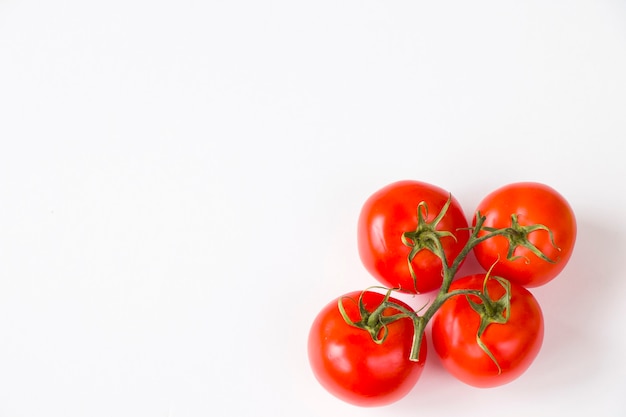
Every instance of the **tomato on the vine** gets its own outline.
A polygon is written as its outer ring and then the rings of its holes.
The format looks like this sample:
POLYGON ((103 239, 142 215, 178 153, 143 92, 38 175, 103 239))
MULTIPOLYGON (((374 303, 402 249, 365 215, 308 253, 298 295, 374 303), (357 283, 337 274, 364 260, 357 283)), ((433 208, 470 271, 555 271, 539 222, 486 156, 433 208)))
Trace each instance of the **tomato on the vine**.
MULTIPOLYGON (((505 236, 495 236, 477 245, 473 250, 479 264, 487 270, 493 266, 492 273, 506 278, 511 281, 527 287, 537 287, 550 281, 561 272, 569 260, 573 251, 577 230, 575 217, 572 209, 564 197, 551 187, 540 183, 528 182, 521 182, 506 185, 490 193, 478 204, 477 211, 486 218, 483 227, 499 229, 513 227, 517 231, 510 237, 518 242, 512 247, 505 236), (545 227, 534 228, 530 225, 541 225, 545 227), (548 259, 540 259, 539 252, 548 259), (523 244, 524 239, 531 247, 523 244)), ((487 232, 481 232, 480 236, 487 232)))
POLYGON ((449 232, 454 236, 442 235, 440 241, 448 263, 458 255, 469 238, 468 223, 460 204, 446 191, 436 186, 419 181, 405 180, 387 185, 370 196, 363 205, 358 221, 357 235, 359 255, 366 269, 380 282, 387 287, 410 293, 424 293, 438 289, 442 283, 442 260, 432 252, 426 249, 417 252, 409 265, 408 257, 412 250, 403 239, 405 233, 415 231, 418 224, 418 209, 428 223, 436 221, 432 226, 436 231, 449 232), (436 220, 438 215, 449 201, 449 207, 441 219, 436 220), (422 202, 426 205, 418 207, 422 202))
MULTIPOLYGON (((455 295, 445 301, 433 318, 431 332, 434 348, 444 367, 456 378, 470 385, 483 388, 502 385, 510 382, 517 378, 527 370, 538 354, 543 341, 544 328, 543 315, 539 304, 532 294, 522 286, 511 282, 510 286, 508 311, 500 311, 499 314, 509 314, 505 323, 489 323, 479 339, 487 350, 480 346, 477 338, 481 320, 481 316, 468 300, 469 297, 474 303, 480 304, 479 298, 474 295, 455 295)), ((450 287, 450 291, 465 289, 482 290, 486 274, 476 274, 455 280, 450 287)), ((486 286, 489 299, 497 300, 507 295, 505 288, 498 279, 489 278, 486 286)))
MULTIPOLYGON (((325 389, 338 398, 354 405, 366 407, 387 405, 407 395, 417 382, 422 372, 426 356, 426 342, 422 341, 418 361, 410 361, 410 356, 414 331, 413 322, 408 318, 400 318, 374 331, 376 339, 385 336, 384 341, 375 342, 369 332, 347 323, 338 306, 340 299, 345 313, 351 322, 357 323, 362 320, 364 311, 371 314, 378 308, 386 297, 382 294, 371 291, 357 291, 345 295, 331 302, 322 309, 315 319, 309 332, 308 345, 308 355, 311 367, 316 378, 325 389)), ((403 312, 391 307, 387 307, 382 310, 383 317, 389 317, 403 312)), ((411 307, 399 300, 390 297, 388 300, 402 307, 408 311, 411 307)), ((377 318, 374 324, 380 323, 377 318)))

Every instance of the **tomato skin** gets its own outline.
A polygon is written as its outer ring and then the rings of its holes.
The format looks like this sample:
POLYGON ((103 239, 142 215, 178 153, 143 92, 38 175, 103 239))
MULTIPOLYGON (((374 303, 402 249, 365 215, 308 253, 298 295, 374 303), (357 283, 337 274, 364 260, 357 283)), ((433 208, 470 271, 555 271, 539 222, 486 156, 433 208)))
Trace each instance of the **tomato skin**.
MULTIPOLYGON (((424 200, 428 206, 428 223, 436 218, 450 196, 448 192, 436 186, 422 182, 410 180, 405 180, 389 184, 376 192, 367 199, 360 212, 357 231, 359 255, 365 268, 381 283, 387 288, 396 288, 408 293, 425 293, 440 288, 442 281, 442 264, 440 259, 430 251, 423 250, 417 254, 412 263, 417 279, 415 286, 407 264, 407 258, 411 249, 402 243, 401 237, 404 232, 416 230, 417 224, 417 205, 424 200)), ((438 225, 437 230, 452 232, 456 237, 456 241, 451 236, 440 239, 449 264, 459 254, 469 237, 469 230, 460 230, 469 226, 459 202, 453 198, 446 214, 438 225)))
MULTIPOLYGON (((338 398, 355 406, 368 407, 388 405, 407 395, 417 382, 422 372, 425 362, 427 345, 424 338, 421 344, 418 362, 409 360, 413 336, 413 322, 409 319, 401 319, 388 324, 388 338, 381 344, 376 344, 367 331, 356 328, 346 323, 339 310, 337 298, 324 307, 315 319, 309 332, 308 347, 309 362, 316 378, 325 389, 338 398)), ((343 306, 350 319, 356 322, 361 319, 357 303, 347 299, 357 300, 362 291, 356 291, 343 296, 343 306)), ((371 312, 383 301, 384 295, 370 291, 365 291, 363 297, 367 310, 371 312)), ((409 309, 411 308, 401 301, 391 298, 390 300, 409 309)), ((397 313, 396 309, 386 309, 385 315, 397 313)))
POLYGON ((506 259, 509 246, 507 239, 501 236, 495 236, 478 245, 473 250, 479 264, 487 270, 495 263, 492 274, 505 277, 512 282, 531 288, 543 285, 555 278, 563 269, 570 259, 575 243, 577 231, 576 221, 572 208, 562 195, 547 185, 531 182, 520 182, 504 186, 492 192, 479 203, 477 210, 487 218, 483 226, 498 228, 505 228, 511 226, 511 214, 517 214, 520 225, 542 224, 552 231, 555 243, 558 249, 552 245, 548 231, 539 230, 528 234, 528 240, 549 258, 557 262, 551 263, 541 259, 524 247, 517 247, 514 256, 521 257, 512 261, 506 259))
MULTIPOLYGON (((445 302, 435 315, 432 321, 431 332, 434 348, 444 367, 454 376, 461 381, 472 386, 483 388, 499 386, 511 382, 526 371, 539 353, 543 341, 544 329, 543 315, 539 304, 532 294, 522 286, 511 283, 510 315, 506 324, 490 324, 484 332, 481 339, 497 360, 501 368, 501 375, 496 365, 477 343, 476 338, 480 323, 480 315, 471 307, 465 295, 455 296, 445 302)), ((461 278, 453 282, 450 289, 481 289, 485 274, 476 274, 461 278)), ((488 283, 488 290, 491 299, 498 299, 506 292, 500 283, 492 279, 488 283)))

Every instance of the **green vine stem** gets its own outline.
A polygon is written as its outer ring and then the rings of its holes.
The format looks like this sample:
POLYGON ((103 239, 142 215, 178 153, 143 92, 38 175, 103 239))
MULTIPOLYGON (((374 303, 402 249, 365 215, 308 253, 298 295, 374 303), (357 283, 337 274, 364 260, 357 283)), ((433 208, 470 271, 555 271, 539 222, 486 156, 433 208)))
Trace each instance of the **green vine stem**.
POLYGON ((386 294, 380 305, 372 312, 367 312, 360 298, 358 301, 361 318, 360 322, 352 322, 343 309, 343 300, 339 299, 339 309, 344 319, 348 324, 368 331, 376 343, 383 343, 387 335, 387 326, 393 321, 407 318, 413 320, 414 332, 410 360, 418 361, 420 348, 427 324, 446 301, 455 296, 466 296, 471 306, 482 317, 477 334, 477 343, 500 369, 497 360, 481 340, 481 336, 491 323, 507 323, 510 303, 510 284, 506 279, 499 277, 490 277, 491 269, 487 273, 482 290, 464 289, 450 290, 451 284, 463 261, 475 246, 496 236, 504 236, 509 242, 508 261, 520 258, 513 255, 518 246, 525 247, 546 262, 555 262, 544 254, 528 240, 528 234, 540 230, 549 233, 552 243, 556 247, 550 230, 544 225, 521 226, 518 222, 516 213, 511 215, 511 226, 499 229, 483 226, 486 219, 480 212, 476 212, 474 226, 469 228, 471 232, 467 243, 449 265, 441 242, 442 238, 456 238, 452 232, 436 230, 437 225, 446 213, 452 198, 451 194, 448 201, 433 221, 427 223, 428 206, 423 202, 417 205, 418 224, 414 231, 405 232, 402 236, 402 242, 411 248, 407 260, 410 273, 415 283, 416 277, 411 262, 420 250, 429 250, 442 260, 442 284, 435 298, 421 315, 416 311, 410 310, 389 300, 393 289, 385 288, 386 294), (505 295, 498 300, 492 300, 488 294, 486 284, 488 279, 495 279, 505 288, 505 295), (388 308, 401 312, 390 316, 383 316, 383 311, 388 308), (473 301, 471 297, 477 297, 481 302, 473 301))

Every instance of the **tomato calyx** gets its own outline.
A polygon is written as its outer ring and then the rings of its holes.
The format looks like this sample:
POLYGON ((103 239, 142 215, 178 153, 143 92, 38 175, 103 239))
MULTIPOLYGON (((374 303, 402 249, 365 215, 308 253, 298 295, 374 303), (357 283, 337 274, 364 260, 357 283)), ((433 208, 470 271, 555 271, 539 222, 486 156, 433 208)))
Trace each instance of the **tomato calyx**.
POLYGON ((416 362, 419 361, 419 352, 424 333, 426 322, 423 317, 418 316, 418 311, 411 310, 390 300, 390 296, 394 290, 382 287, 371 287, 361 292, 357 301, 351 298, 347 299, 357 303, 360 317, 357 321, 352 320, 347 313, 343 305, 345 297, 338 299, 338 308, 345 322, 349 325, 368 332, 373 342, 377 344, 382 344, 386 340, 388 333, 388 325, 400 319, 409 319, 413 322, 414 332, 413 342, 409 359, 416 362), (371 311, 367 309, 363 301, 363 294, 371 288, 380 288, 386 290, 384 297, 380 304, 371 311), (390 309, 397 311, 392 314, 386 314, 390 309))
MULTIPOLYGON (((482 226, 482 230, 490 233, 482 237, 480 241, 490 238, 496 235, 500 235, 506 238, 509 243, 507 255, 507 261, 515 261, 523 256, 515 256, 515 252, 518 247, 525 248, 544 261, 551 263, 556 263, 558 259, 554 260, 548 257, 528 239, 528 234, 538 231, 546 231, 549 235, 550 241, 553 247, 560 251, 560 249, 555 243, 552 231, 544 225, 538 224, 527 226, 523 226, 519 224, 518 218, 518 214, 511 214, 511 226, 507 228, 499 229, 491 227, 482 226)), ((527 257, 523 257, 528 264, 530 261, 527 257)), ((476 216, 480 216, 479 212, 476 216)))
POLYGON ((346 323, 354 327, 367 331, 375 343, 381 344, 385 341, 388 334, 388 325, 397 320, 414 316, 413 312, 389 300, 393 290, 385 288, 386 292, 382 301, 373 311, 369 311, 366 307, 363 301, 363 293, 368 290, 363 291, 357 300, 350 298, 347 299, 357 303, 360 317, 358 321, 352 320, 347 313, 343 305, 344 298, 339 298, 338 303, 339 310, 346 323), (385 314, 386 310, 392 308, 399 312, 389 315, 385 314))
POLYGON ((472 309, 478 313, 480 317, 480 322, 476 337, 476 341, 479 346, 489 357, 494 362, 498 369, 498 374, 501 374, 502 370, 496 358, 482 340, 482 336, 487 328, 492 324, 506 324, 510 315, 511 293, 511 286, 509 281, 501 277, 496 276, 492 277, 487 273, 483 282, 483 287, 481 293, 480 302, 476 302, 470 294, 465 294, 466 298, 472 309), (487 283, 490 279, 495 279, 504 289, 506 293, 498 299, 493 301, 488 292, 487 283))
POLYGON ((417 207, 417 218, 418 220, 416 229, 412 231, 406 231, 401 236, 401 240, 403 244, 411 249, 407 259, 408 268, 413 281, 415 291, 418 293, 417 288, 417 275, 413 267, 412 263, 417 254, 423 250, 428 250, 440 258, 444 266, 447 267, 447 262, 441 242, 441 239, 445 237, 451 237, 456 240, 455 235, 449 231, 441 231, 436 228, 445 215, 452 201, 452 195, 450 194, 446 202, 436 217, 430 223, 426 219, 428 216, 428 206, 424 201, 420 202, 417 207))

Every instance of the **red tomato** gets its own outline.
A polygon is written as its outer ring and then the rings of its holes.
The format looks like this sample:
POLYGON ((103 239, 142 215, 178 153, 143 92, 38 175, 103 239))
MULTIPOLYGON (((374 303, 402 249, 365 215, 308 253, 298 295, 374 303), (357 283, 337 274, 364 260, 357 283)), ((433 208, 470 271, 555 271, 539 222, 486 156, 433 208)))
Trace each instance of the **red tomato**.
MULTIPOLYGON (((435 315, 432 321, 431 331, 434 348, 444 367, 456 378, 470 385, 483 388, 502 385, 510 382, 526 371, 536 357, 543 342, 544 326, 542 311, 534 296, 522 286, 511 283, 510 296, 510 307, 508 320, 505 324, 495 323, 489 324, 480 339, 497 361, 499 365, 477 344, 477 334, 481 320, 479 314, 472 308, 465 295, 454 296, 445 302, 435 315)), ((485 274, 478 274, 457 279, 450 287, 450 291, 457 289, 482 289, 485 274)), ((494 279, 490 279, 487 286, 489 297, 494 301, 506 294, 504 287, 494 279)), ((478 303, 479 298, 475 296, 469 296, 478 303)))
MULTIPOLYGON (((528 241, 554 262, 549 262, 540 258, 525 247, 518 246, 513 253, 515 260, 506 260, 510 244, 504 236, 495 236, 476 246, 474 252, 478 263, 487 270, 496 263, 491 274, 505 277, 511 281, 527 287, 535 287, 545 284, 557 276, 564 268, 571 256, 575 243, 577 228, 574 214, 570 206, 563 196, 553 189, 540 183, 522 182, 507 185, 492 192, 480 202, 477 209, 486 219, 483 226, 497 228, 505 228, 511 226, 511 215, 516 214, 520 226, 528 226, 540 223, 552 231, 553 241, 549 232, 542 230, 533 231, 527 234, 528 241)), ((482 231, 480 236, 486 234, 482 231)))
MULTIPOLYGON (((381 189, 368 198, 361 210, 357 230, 359 254, 366 269, 379 281, 388 288, 397 288, 404 292, 421 293, 432 291, 439 288, 442 282, 442 263, 440 258, 428 250, 421 250, 414 258, 411 264, 416 276, 415 283, 408 266, 408 257, 411 249, 402 242, 402 233, 415 231, 418 223, 417 211, 419 203, 426 202, 428 209, 426 220, 432 223, 451 196, 448 192, 436 186, 416 181, 406 180, 393 183, 381 189)), ((459 203, 453 197, 446 213, 436 226, 436 231, 449 231, 457 237, 442 237, 441 241, 448 263, 452 262, 462 249, 469 237, 469 231, 460 229, 468 227, 467 220, 459 203)))
MULTIPOLYGON (((413 336, 413 322, 407 318, 396 320, 387 326, 387 337, 381 344, 375 343, 368 332, 350 325, 343 318, 338 307, 338 298, 323 308, 314 321, 310 330, 308 342, 308 354, 311 367, 316 378, 325 389, 338 398, 354 405, 366 407, 387 405, 407 395, 417 382, 422 372, 426 356, 426 338, 422 340, 418 362, 409 360, 413 336)), ((342 296, 345 312, 354 323, 361 319, 357 301, 361 292, 357 291, 342 296)), ((363 294, 364 307, 370 312, 376 309, 384 299, 384 295, 366 290, 363 294)), ((397 309, 389 308, 384 311, 384 315, 391 315, 399 313, 397 309)), ((410 310, 410 307, 401 301, 391 298, 390 300, 410 310)))

